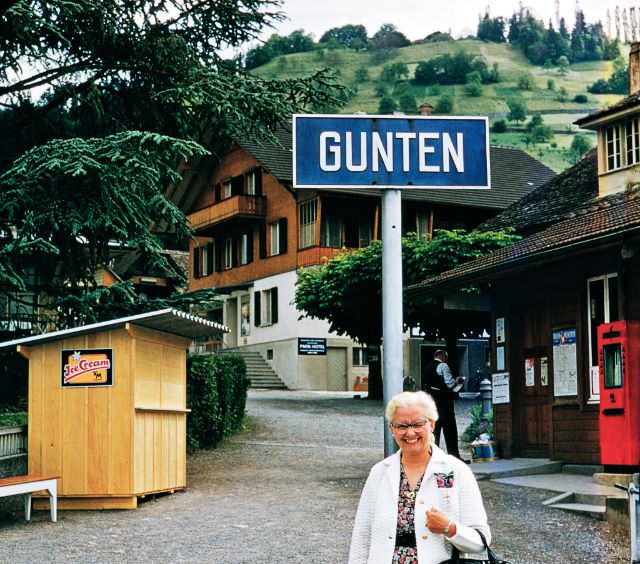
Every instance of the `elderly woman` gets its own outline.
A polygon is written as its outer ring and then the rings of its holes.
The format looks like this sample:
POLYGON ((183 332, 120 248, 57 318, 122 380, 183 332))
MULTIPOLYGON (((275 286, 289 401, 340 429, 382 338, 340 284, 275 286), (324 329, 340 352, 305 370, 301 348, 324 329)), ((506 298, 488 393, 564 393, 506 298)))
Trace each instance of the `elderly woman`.
POLYGON ((349 559, 349 564, 440 563, 450 558, 453 544, 463 553, 481 552, 485 548, 477 531, 481 531, 490 543, 490 532, 479 488, 471 471, 462 461, 444 453, 433 443, 433 429, 438 416, 434 401, 427 393, 421 391, 400 393, 392 398, 385 411, 388 423, 400 451, 376 464, 372 469, 362 492, 353 531, 349 559))

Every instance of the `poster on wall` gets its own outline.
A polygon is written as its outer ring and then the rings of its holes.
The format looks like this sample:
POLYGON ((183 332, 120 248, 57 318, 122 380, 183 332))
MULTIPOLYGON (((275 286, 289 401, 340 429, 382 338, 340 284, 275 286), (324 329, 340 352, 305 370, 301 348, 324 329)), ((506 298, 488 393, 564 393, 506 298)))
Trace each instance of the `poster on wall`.
POLYGON ((505 318, 496 318, 496 343, 505 343, 505 318))
POLYGON ((540 362, 540 377, 542 386, 548 386, 548 357, 541 357, 540 362))
POLYGON ((509 373, 496 373, 492 375, 492 404, 506 404, 510 402, 509 373))
POLYGON ((245 337, 250 336, 251 332, 250 307, 250 295, 243 295, 241 298, 241 336, 245 337))
POLYGON ((552 336, 553 346, 554 396, 577 396, 577 365, 576 342, 576 329, 572 328, 553 331, 552 336))
POLYGON ((504 370, 505 368, 505 361, 504 346, 500 346, 496 347, 496 369, 499 370, 504 370))
POLYGON ((61 387, 65 388, 82 387, 92 387, 113 386, 113 353, 112 349, 71 349, 61 351, 61 387))
POLYGON ((525 383, 527 387, 531 387, 535 386, 535 358, 526 358, 525 361, 525 383))

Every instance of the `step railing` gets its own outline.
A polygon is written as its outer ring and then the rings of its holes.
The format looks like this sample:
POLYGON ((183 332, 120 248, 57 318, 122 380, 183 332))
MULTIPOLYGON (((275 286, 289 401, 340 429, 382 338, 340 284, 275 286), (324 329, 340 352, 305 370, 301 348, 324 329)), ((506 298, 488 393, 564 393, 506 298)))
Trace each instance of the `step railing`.
POLYGON ((27 453, 27 425, 20 425, 22 426, 0 427, 0 459, 1 459, 27 453))

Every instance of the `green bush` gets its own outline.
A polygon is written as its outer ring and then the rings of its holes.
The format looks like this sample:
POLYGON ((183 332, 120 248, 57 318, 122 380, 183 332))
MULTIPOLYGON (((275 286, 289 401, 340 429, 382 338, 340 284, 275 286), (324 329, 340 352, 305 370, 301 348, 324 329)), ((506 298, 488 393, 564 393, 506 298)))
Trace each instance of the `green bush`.
POLYGON ((471 443, 482 434, 486 433, 491 437, 493 437, 493 412, 489 413, 485 420, 482 417, 482 403, 475 403, 470 409, 469 414, 471 421, 462 434, 462 440, 467 443, 471 443))
POLYGON ((249 386, 244 359, 230 355, 193 355, 188 358, 187 367, 187 402, 191 411, 187 420, 187 440, 190 448, 208 448, 216 446, 224 436, 234 433, 241 429, 245 411, 247 392, 249 386))
POLYGON ((495 121, 492 127, 492 131, 495 133, 505 133, 507 130, 507 124, 505 120, 504 119, 500 119, 495 121))
POLYGON ((11 406, 6 406, 0 405, 0 427, 6 427, 26 425, 27 424, 28 416, 26 412, 20 411, 18 409, 11 406))
POLYGON ((576 103, 579 103, 583 104, 588 102, 588 97, 584 94, 578 94, 574 97, 573 101, 576 103))

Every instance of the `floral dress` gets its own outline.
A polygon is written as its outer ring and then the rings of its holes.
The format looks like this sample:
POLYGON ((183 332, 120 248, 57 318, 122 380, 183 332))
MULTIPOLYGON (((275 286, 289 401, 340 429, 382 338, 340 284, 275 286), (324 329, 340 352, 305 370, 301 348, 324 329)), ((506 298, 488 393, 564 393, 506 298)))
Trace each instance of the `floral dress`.
MULTIPOLYGON (((422 476, 416 486, 415 490, 412 490, 409 482, 401 463, 400 474, 400 485, 398 502, 397 533, 397 539, 410 535, 415 540, 415 528, 414 522, 416 495, 420 488, 422 476)), ((418 563, 417 550, 413 539, 412 546, 400 546, 396 545, 393 556, 392 563, 403 564, 418 563)))

